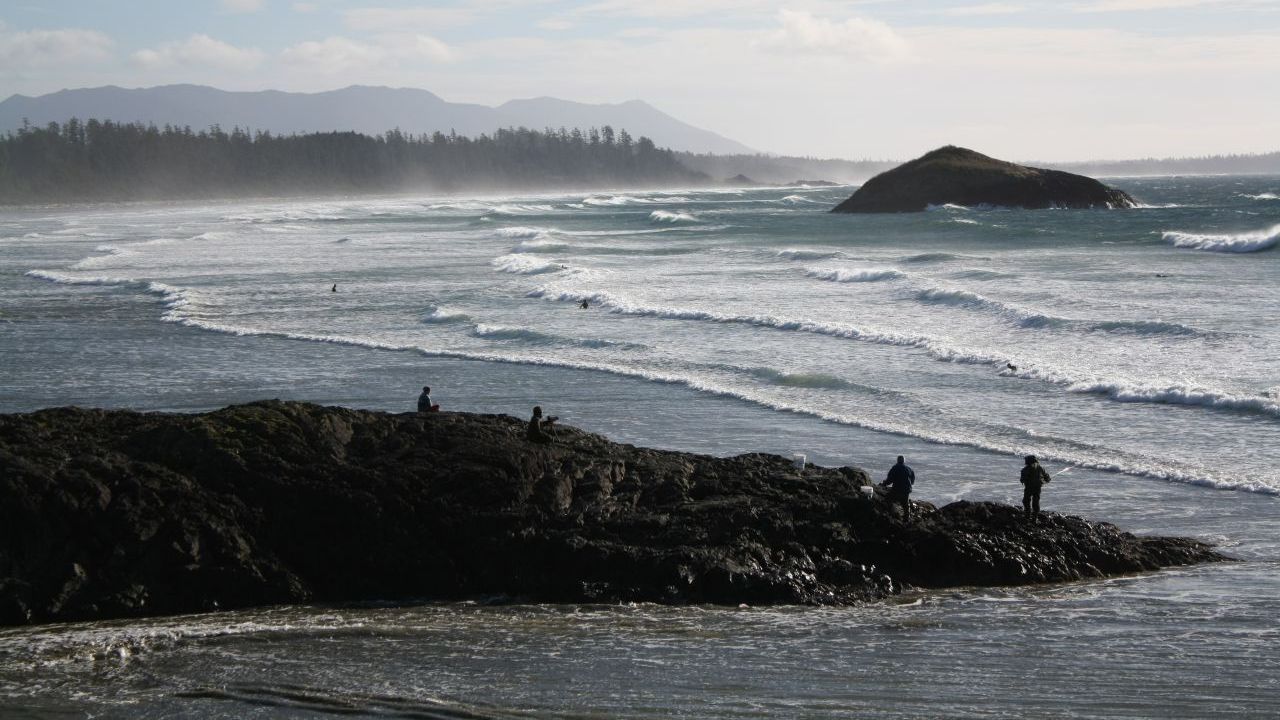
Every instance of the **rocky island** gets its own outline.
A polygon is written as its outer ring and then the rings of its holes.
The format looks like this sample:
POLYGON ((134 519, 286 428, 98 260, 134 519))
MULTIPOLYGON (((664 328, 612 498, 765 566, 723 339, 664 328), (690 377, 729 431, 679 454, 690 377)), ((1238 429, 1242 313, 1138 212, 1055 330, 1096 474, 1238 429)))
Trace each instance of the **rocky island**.
POLYGON ((274 603, 438 600, 468 598, 577 602, 750 603, 840 604, 882 599, 909 588, 1061 582, 1226 559, 1202 543, 1180 538, 1136 537, 1108 524, 1055 514, 1027 523, 1018 508, 996 503, 957 502, 938 508, 921 502, 907 524, 858 468, 796 467, 785 458, 760 453, 724 458, 634 447, 570 427, 559 427, 549 446, 526 441, 524 421, 508 416, 458 413, 394 414, 266 400, 198 415, 63 408, 0 416, 0 624, 197 612, 274 603))
POLYGON ((1032 209, 1057 208, 1127 208, 1136 206, 1135 201, 1125 192, 1111 188, 1092 178, 1061 171, 1029 167, 995 159, 968 149, 954 146, 945 146, 870 179, 851 196, 833 209, 834 213, 892 213, 925 211, 928 207, 949 204, 969 206, 989 206, 1032 209))

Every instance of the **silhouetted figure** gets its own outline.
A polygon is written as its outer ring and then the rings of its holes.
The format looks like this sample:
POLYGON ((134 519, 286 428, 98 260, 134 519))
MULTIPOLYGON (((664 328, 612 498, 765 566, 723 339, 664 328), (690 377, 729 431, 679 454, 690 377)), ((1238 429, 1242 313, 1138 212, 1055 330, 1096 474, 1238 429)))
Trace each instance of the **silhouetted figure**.
POLYGON ((527 439, 533 442, 543 444, 547 444, 551 442, 551 436, 549 433, 551 427, 558 418, 555 416, 551 416, 544 419, 542 416, 542 410, 540 406, 534 406, 532 416, 529 422, 526 435, 527 439))
POLYGON ((898 503, 902 506, 904 520, 910 521, 911 515, 911 509, 909 497, 913 487, 915 479, 914 471, 905 464, 904 456, 898 456, 896 464, 889 470, 886 478, 880 485, 889 487, 889 499, 891 503, 898 503))
POLYGON ((580 308, 583 309, 588 309, 589 307, 589 303, 587 299, 583 299, 580 304, 580 308))
POLYGON ((424 386, 421 393, 418 398, 417 405, 417 409, 418 413, 424 413, 439 412, 440 408, 438 404, 433 404, 430 394, 430 386, 424 386))
POLYGON ((1038 462, 1036 456, 1028 454, 1025 458, 1025 463, 1020 473, 1020 482, 1024 485, 1023 504, 1026 518, 1031 519, 1040 514, 1040 498, 1042 486, 1050 481, 1050 476, 1038 462))
POLYGON ((331 289, 331 292, 337 292, 337 285, 338 284, 334 283, 331 289))

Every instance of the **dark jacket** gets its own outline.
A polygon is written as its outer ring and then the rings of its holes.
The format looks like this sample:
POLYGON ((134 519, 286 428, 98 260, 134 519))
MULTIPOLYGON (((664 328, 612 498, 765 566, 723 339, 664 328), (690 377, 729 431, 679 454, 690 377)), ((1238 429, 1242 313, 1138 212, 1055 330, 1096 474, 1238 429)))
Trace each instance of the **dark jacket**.
POLYGON ((892 492, 904 495, 909 495, 914 484, 915 478, 914 471, 904 463, 897 463, 889 470, 884 484, 890 487, 892 492))
POLYGON ((1028 490, 1039 490, 1043 484, 1050 482, 1050 476, 1037 462, 1023 467, 1020 473, 1020 482, 1025 485, 1028 490))
POLYGON ((420 413, 424 413, 429 412, 433 403, 429 394, 424 392, 419 395, 417 403, 417 411, 420 413))

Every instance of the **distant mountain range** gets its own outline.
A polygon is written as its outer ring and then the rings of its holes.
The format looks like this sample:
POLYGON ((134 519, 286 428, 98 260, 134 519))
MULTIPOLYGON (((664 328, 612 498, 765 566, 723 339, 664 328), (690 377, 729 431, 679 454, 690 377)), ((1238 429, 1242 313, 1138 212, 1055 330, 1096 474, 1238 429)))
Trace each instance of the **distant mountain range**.
POLYGON ((456 131, 459 135, 476 136, 501 128, 525 126, 532 129, 612 126, 616 130, 626 129, 632 136, 648 136, 659 147, 699 153, 731 154, 756 152, 743 144, 673 118, 639 99, 616 104, 586 104, 545 97, 510 101, 496 107, 447 101, 422 89, 355 86, 320 93, 295 93, 278 91, 232 92, 205 86, 184 84, 135 89, 112 86, 66 90, 36 97, 14 95, 0 103, 0 133, 20 128, 25 120, 37 126, 77 118, 151 123, 203 130, 217 123, 226 131, 235 126, 284 134, 351 130, 375 135, 396 128, 411 134, 456 131))

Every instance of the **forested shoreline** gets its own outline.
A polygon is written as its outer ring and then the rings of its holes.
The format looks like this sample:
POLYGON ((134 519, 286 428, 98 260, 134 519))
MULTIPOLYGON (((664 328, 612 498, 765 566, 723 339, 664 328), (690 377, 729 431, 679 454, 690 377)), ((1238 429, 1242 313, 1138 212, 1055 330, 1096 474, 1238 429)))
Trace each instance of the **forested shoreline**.
POLYGON ((205 129, 74 119, 41 127, 28 126, 0 137, 0 204, 374 192, 417 190, 440 192, 495 189, 532 190, 567 188, 685 185, 710 181, 708 176, 685 167, 670 150, 657 148, 651 140, 608 127, 584 130, 508 128, 474 138, 443 132, 414 136, 395 129, 376 136, 345 132, 280 135, 234 128, 229 133, 217 126, 205 129))

